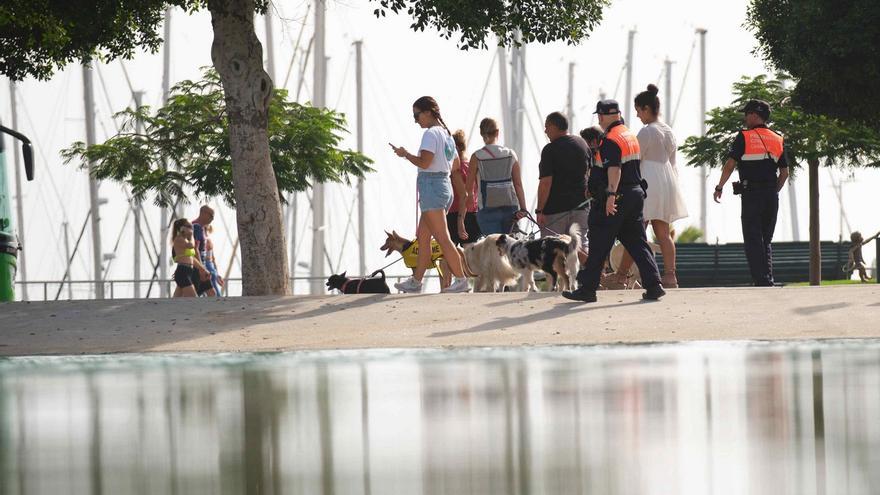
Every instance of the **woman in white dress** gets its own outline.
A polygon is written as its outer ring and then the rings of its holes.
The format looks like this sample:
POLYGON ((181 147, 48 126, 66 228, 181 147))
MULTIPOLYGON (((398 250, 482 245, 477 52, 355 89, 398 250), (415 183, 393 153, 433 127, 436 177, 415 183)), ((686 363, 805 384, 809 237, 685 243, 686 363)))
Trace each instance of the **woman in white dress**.
MULTIPOLYGON (((676 166, 676 141, 671 128, 664 122, 659 119, 660 102, 658 96, 658 89, 654 84, 649 84, 646 91, 639 93, 634 100, 637 115, 644 125, 637 135, 641 152, 641 175, 648 185, 647 196, 644 203, 643 215, 646 222, 651 224, 664 260, 664 273, 661 280, 663 287, 674 288, 678 286, 676 274, 676 251, 671 232, 671 226, 674 221, 688 217, 688 212, 680 191, 676 166)), ((616 272, 614 282, 624 282, 632 264, 631 258, 627 254, 616 272)))

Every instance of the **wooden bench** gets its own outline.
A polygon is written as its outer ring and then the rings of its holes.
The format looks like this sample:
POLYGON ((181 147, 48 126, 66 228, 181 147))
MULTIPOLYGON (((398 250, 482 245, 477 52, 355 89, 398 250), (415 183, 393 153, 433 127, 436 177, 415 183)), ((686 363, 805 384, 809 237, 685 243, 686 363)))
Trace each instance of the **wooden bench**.
MULTIPOLYGON (((696 243, 677 244, 677 276, 680 287, 749 286, 752 282, 744 250, 742 243, 715 244, 696 243)), ((776 242, 772 243, 774 280, 778 283, 809 282, 809 242, 776 242)), ((821 276, 824 281, 845 278, 843 268, 847 260, 849 242, 839 243, 824 240, 821 244, 821 276)), ((663 261, 661 255, 657 253, 656 257, 661 273, 663 272, 663 261)))

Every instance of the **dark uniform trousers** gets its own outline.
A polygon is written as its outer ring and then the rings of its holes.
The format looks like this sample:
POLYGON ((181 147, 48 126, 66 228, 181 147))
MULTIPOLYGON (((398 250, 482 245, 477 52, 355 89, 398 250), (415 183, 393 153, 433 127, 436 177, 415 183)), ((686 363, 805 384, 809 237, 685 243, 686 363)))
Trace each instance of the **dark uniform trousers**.
POLYGON ((777 219, 778 207, 778 196, 775 186, 769 186, 761 189, 744 191, 742 196, 741 220, 744 243, 744 248, 754 286, 772 286, 774 282, 772 272, 772 254, 771 243, 777 219))
POLYGON ((589 228, 589 251, 585 267, 579 271, 577 278, 579 285, 590 292, 598 289, 605 262, 609 255, 616 238, 620 240, 639 268, 643 287, 648 288, 660 285, 660 275, 653 253, 648 244, 643 219, 644 192, 640 185, 620 187, 617 204, 618 210, 614 216, 606 216, 604 204, 594 203, 590 211, 588 220, 589 228))

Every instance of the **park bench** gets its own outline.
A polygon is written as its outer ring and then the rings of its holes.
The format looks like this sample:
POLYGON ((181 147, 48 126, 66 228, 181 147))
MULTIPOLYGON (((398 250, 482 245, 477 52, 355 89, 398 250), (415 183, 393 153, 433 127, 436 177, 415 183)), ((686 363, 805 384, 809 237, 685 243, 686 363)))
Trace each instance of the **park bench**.
MULTIPOLYGON (((713 244, 699 243, 677 244, 677 276, 680 287, 747 286, 752 284, 749 270, 742 243, 713 244)), ((809 243, 805 241, 798 242, 776 242, 772 243, 773 255, 773 270, 775 281, 782 284, 809 281, 809 243)), ((823 280, 832 280, 845 278, 843 268, 847 260, 849 242, 822 241, 821 246, 821 275, 823 280)), ((656 258, 662 274, 663 268, 663 257, 657 253, 656 258)))

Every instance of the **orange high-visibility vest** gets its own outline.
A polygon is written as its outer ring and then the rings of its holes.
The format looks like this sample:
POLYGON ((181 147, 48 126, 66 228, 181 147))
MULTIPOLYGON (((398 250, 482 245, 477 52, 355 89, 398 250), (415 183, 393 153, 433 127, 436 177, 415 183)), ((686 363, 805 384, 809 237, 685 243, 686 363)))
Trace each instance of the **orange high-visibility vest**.
POLYGON ((621 151, 621 166, 626 163, 632 161, 640 160, 640 146, 637 138, 625 125, 621 124, 613 127, 604 137, 610 140, 617 144, 621 151))
POLYGON ((756 128, 742 131, 745 142, 745 148, 744 153, 741 158, 741 162, 757 162, 770 159, 775 163, 778 163, 783 154, 784 146, 784 142, 782 137, 773 131, 764 127, 758 127, 756 128))

